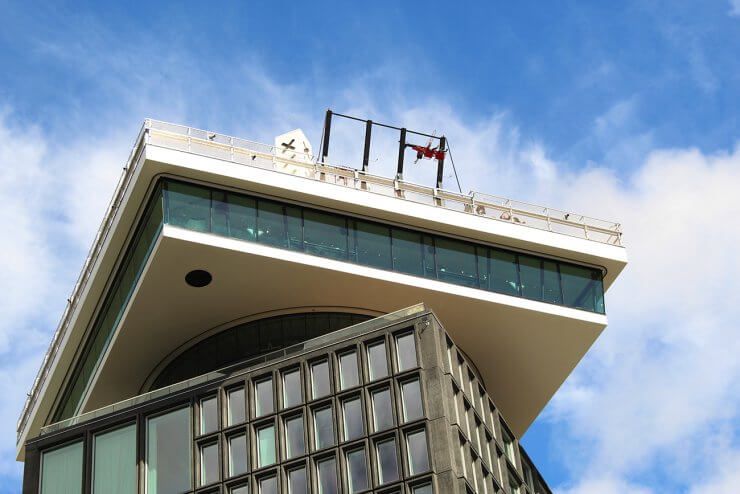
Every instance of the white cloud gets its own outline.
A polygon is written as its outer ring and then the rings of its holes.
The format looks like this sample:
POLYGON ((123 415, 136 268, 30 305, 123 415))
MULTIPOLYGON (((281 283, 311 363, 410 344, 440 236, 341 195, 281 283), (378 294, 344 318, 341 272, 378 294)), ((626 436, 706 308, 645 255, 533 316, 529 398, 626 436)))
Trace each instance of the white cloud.
POLYGON ((734 16, 740 16, 740 0, 729 0, 730 8, 730 10, 729 15, 734 16))

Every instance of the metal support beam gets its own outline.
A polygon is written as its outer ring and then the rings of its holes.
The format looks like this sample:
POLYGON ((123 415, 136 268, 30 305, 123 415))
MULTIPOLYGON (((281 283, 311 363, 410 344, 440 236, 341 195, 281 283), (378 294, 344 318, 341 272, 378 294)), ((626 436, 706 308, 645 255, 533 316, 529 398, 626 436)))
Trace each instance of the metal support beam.
POLYGON ((325 162, 328 155, 330 136, 332 113, 331 109, 327 109, 324 126, 324 139, 322 144, 321 161, 325 162))
MULTIPOLYGON (((443 181, 444 161, 444 154, 442 154, 440 159, 438 159, 437 176, 437 183, 436 187, 441 190, 443 181)), ((441 136, 439 143, 439 150, 444 153, 446 151, 446 136, 441 136)))
POLYGON ((369 158, 371 138, 372 127, 373 123, 371 119, 366 121, 365 136, 364 151, 363 155, 362 170, 363 172, 367 172, 369 164, 369 158))
POLYGON ((403 174, 404 156, 406 145, 406 136, 407 128, 401 128, 400 131, 399 149, 398 158, 398 165, 396 179, 401 181, 403 178, 403 174))

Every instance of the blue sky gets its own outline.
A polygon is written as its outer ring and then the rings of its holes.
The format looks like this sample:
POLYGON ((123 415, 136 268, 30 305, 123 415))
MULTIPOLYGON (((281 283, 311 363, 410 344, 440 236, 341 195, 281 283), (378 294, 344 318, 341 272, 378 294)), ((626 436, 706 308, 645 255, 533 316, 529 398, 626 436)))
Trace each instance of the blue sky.
MULTIPOLYGON (((324 2, 301 5, 273 2, 73 4, 0 1, 0 217, 6 233, 0 254, 4 298, 0 302, 0 384, 6 392, 0 411, 0 492, 20 492, 21 468, 14 461, 15 421, 143 118, 153 117, 268 142, 277 134, 301 126, 317 146, 326 107, 424 131, 444 132, 450 140, 463 187, 623 222, 631 265, 606 296, 610 325, 522 440, 551 486, 559 493, 736 492, 740 477, 740 341, 737 332, 740 267, 736 250, 740 234, 733 230, 740 213, 740 1, 632 2, 462 2, 370 2, 366 5, 324 2)), ((338 131, 337 162, 359 165, 350 127, 338 131)), ((372 168, 384 173, 392 170, 393 157, 381 146, 373 156, 372 168)), ((413 178, 429 184, 433 172, 419 168, 411 171, 413 178)))

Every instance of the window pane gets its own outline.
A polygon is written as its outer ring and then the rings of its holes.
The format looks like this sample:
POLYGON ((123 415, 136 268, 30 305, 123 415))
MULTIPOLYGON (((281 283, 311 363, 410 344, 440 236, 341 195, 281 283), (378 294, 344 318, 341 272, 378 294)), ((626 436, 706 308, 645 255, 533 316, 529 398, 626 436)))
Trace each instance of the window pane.
POLYGON ((416 367, 417 365, 417 361, 414 337, 413 331, 396 337, 396 344, 398 367, 399 372, 416 367))
POLYGON ((275 449, 275 442, 274 425, 263 427, 257 430, 258 450, 258 467, 262 467, 274 464, 276 460, 275 449))
POLYGON ((361 399, 359 397, 347 400, 343 402, 344 434, 344 440, 347 441, 360 437, 364 435, 363 419, 361 399))
POLYGON ((353 232, 355 245, 354 252, 356 262, 360 264, 385 269, 392 269, 391 248, 390 231, 388 227, 382 225, 360 221, 354 221, 354 228, 353 232))
POLYGON ((407 434, 407 447, 409 474, 414 475, 425 472, 429 470, 429 462, 426 435, 424 429, 407 434))
POLYGON ((305 441, 303 417, 302 415, 294 417, 285 420, 286 450, 287 459, 290 459, 305 453, 305 441))
POLYGON ((212 194, 212 209, 213 232, 217 234, 239 239, 252 240, 256 240, 256 202, 254 199, 236 194, 219 191, 214 190, 212 194))
POLYGON ((406 381, 401 384, 402 403, 404 420, 406 422, 418 419, 423 416, 423 412, 420 387, 420 383, 418 379, 416 380, 406 381))
POLYGON ((259 494, 278 494, 277 477, 273 475, 272 477, 262 478, 259 481, 259 494))
POLYGON ((441 237, 435 238, 437 271, 440 280, 462 285, 476 287, 478 286, 477 271, 477 262, 474 245, 459 241, 441 237))
POLYGON ((355 386, 359 384, 357 356, 356 352, 353 351, 340 355, 339 359, 340 363, 340 386, 342 390, 355 386))
POLYGON ((231 489, 229 492, 231 494, 249 494, 249 486, 247 485, 241 485, 231 489))
POLYGON ((428 278, 435 279, 437 278, 435 257, 435 247, 433 238, 427 235, 423 235, 423 258, 424 276, 428 278))
POLYGON ((393 270, 404 273, 423 276, 422 263, 422 253, 421 236, 419 233, 392 228, 392 244, 393 270))
POLYGON ((489 253, 489 248, 477 246, 476 249, 476 253, 478 268, 477 267, 478 275, 478 286, 482 289, 487 290, 491 290, 490 284, 489 267, 489 261, 488 257, 489 253))
POLYGON ((380 379, 388 375, 387 361, 385 345, 385 342, 381 341, 367 346, 369 374, 370 380, 380 379))
POLYGON ((191 450, 192 446, 190 408, 184 408, 170 413, 148 419, 147 424, 147 494, 162 494, 189 490, 191 485, 191 450))
POLYGON ((543 289, 541 263, 540 259, 525 255, 519 255, 519 261, 521 288, 523 297, 535 300, 543 300, 543 289))
POLYGON ((301 213, 300 209, 261 199, 258 203, 257 221, 258 231, 258 241, 273 246, 300 250, 301 242, 301 213))
POLYGON ((358 492, 368 488, 368 479, 365 452, 364 448, 348 452, 346 456, 348 475, 348 484, 350 493, 358 492))
POLYGON ((372 394, 373 424, 375 432, 384 430, 393 426, 393 417, 391 403, 391 396, 389 387, 371 392, 372 394))
POLYGON ((334 439, 333 420, 331 407, 324 408, 315 410, 314 415, 314 422, 315 444, 316 449, 320 449, 334 445, 335 441, 334 439))
POLYGON ((491 249, 490 265, 491 269, 492 287, 493 291, 511 295, 520 295, 518 271, 518 267, 515 254, 495 249, 491 249))
POLYGON ((166 198, 167 210, 167 222, 173 225, 201 232, 210 232, 210 190, 193 185, 176 182, 167 182, 166 198))
POLYGON ((319 491, 319 494, 337 494, 338 490, 336 470, 336 461, 333 457, 318 462, 317 467, 319 491))
POLYGON ((603 285, 600 274, 597 270, 563 263, 560 268, 563 290, 564 305, 571 307, 578 308, 604 313, 603 298, 603 285))
POLYGON ((256 416, 259 417, 272 413, 274 411, 273 402, 273 396, 272 379, 268 379, 257 382, 255 386, 256 390, 256 416))
POLYGON ((308 494, 308 488, 307 477, 305 468, 299 468, 288 471, 288 494, 308 494))
POLYGON ((218 405, 216 397, 212 397, 200 401, 200 434, 206 434, 218 430, 218 405))
POLYGON ((245 422, 246 417, 245 408, 245 398, 244 387, 228 391, 228 400, 227 421, 229 426, 245 422))
POLYGON ((382 484, 395 481, 399 479, 395 439, 391 439, 377 443, 376 448, 378 460, 378 467, 379 483, 382 484))
POLYGON ((83 463, 83 442, 77 442, 42 454, 41 479, 41 494, 68 494, 81 493, 82 489, 83 463))
POLYGON ((543 300, 546 302, 562 304, 562 295, 560 285, 560 276, 557 263, 550 261, 543 261, 543 300))
POLYGON ((424 484, 426 485, 417 486, 413 488, 413 494, 433 494, 433 492, 431 484, 424 484))
POLYGON ((294 370, 290 371, 283 374, 283 398, 284 408, 288 408, 300 404, 302 401, 302 394, 300 372, 299 368, 294 370))
POLYGON ((340 216, 311 210, 304 210, 304 246, 305 252, 312 254, 335 259, 348 259, 347 248, 348 237, 345 218, 340 216))
POLYGON ((245 433, 237 436, 233 436, 228 439, 228 476, 235 476, 247 472, 247 442, 245 433))
POLYGON ((201 474, 200 485, 206 485, 219 480, 219 470, 218 447, 218 443, 213 443, 201 447, 200 454, 201 469, 200 474, 201 474))
POLYGON ((323 361, 312 364, 311 369, 312 395, 313 399, 319 398, 330 394, 329 366, 328 361, 323 361))
POLYGON ((94 439, 93 482, 93 493, 124 494, 132 494, 136 492, 137 478, 136 437, 136 426, 133 424, 128 426, 96 435, 94 439))

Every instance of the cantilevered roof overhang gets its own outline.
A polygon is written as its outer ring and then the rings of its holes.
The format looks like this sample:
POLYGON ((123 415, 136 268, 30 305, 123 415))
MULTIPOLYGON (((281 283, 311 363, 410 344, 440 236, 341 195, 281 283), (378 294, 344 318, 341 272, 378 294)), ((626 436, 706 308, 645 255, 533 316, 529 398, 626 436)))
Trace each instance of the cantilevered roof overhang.
MULTIPOLYGON (((146 377, 164 357, 197 333, 249 314, 309 306, 345 306, 367 311, 387 312, 422 301, 433 308, 452 335, 478 365, 492 395, 518 435, 522 434, 606 325, 606 316, 349 264, 183 230, 166 224, 135 294, 91 388, 85 406, 85 411, 136 394, 146 377), (182 281, 185 268, 193 269, 196 258, 213 270, 214 286, 190 293, 182 281), (188 325, 163 324, 181 319, 189 313, 188 325), (260 272, 260 291, 248 283, 260 272), (145 316, 163 323, 156 326, 137 320, 145 316), (197 293, 197 304, 189 301, 197 293)), ((132 235, 152 187, 159 176, 166 175, 277 198, 467 239, 545 255, 602 268, 606 290, 628 262, 624 247, 557 233, 383 194, 260 167, 200 153, 189 147, 177 149, 162 139, 151 139, 146 126, 138 139, 119 188, 71 306, 60 327, 19 422, 17 449, 19 459, 23 457, 23 444, 49 422, 54 407, 97 310, 132 235)))

